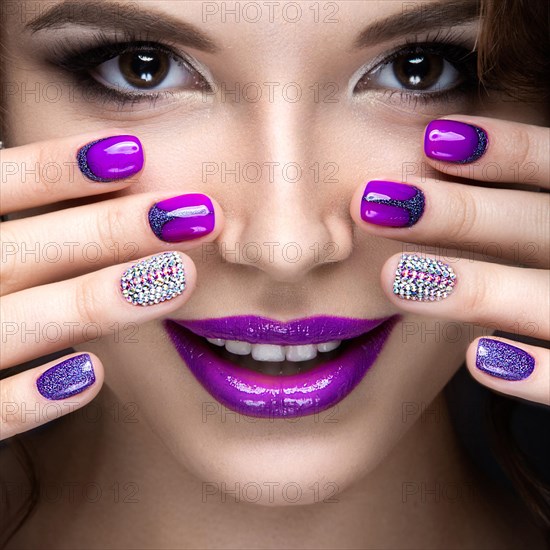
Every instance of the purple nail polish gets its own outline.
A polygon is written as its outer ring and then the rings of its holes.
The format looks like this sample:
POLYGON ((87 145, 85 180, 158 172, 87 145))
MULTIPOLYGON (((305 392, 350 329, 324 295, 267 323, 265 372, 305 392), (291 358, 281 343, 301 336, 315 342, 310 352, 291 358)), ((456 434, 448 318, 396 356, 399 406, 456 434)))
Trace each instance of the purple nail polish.
POLYGON ((430 122, 426 128, 424 146, 425 154, 430 158, 447 162, 458 163, 471 163, 480 158, 485 152, 488 142, 488 138, 486 133, 482 128, 461 122, 449 120, 441 120, 437 119, 430 122))
POLYGON ((151 228, 157 237, 166 242, 179 242, 202 237, 213 231, 215 224, 215 216, 213 204, 206 195, 192 193, 171 198, 157 203, 150 209, 148 217, 151 228))
POLYGON ((77 154, 77 162, 82 173, 91 180, 98 182, 109 182, 130 177, 142 169, 144 161, 142 145, 137 137, 129 135, 120 135, 94 141, 82 147, 77 154))
POLYGON ((501 341, 487 338, 481 338, 478 343, 476 358, 476 367, 486 373, 499 378, 510 381, 517 381, 525 379, 533 372, 535 365, 535 360, 529 353, 517 347, 501 341))
POLYGON ((90 386, 95 382, 95 376, 92 362, 89 354, 81 354, 65 360, 42 373, 36 382, 37 388, 41 395, 50 400, 58 400, 70 397, 81 392, 90 386))
POLYGON ((387 181, 374 180, 367 183, 361 204, 361 217, 364 221, 383 226, 396 227, 405 227, 414 225, 420 218, 424 210, 425 199, 421 190, 413 186, 387 181))

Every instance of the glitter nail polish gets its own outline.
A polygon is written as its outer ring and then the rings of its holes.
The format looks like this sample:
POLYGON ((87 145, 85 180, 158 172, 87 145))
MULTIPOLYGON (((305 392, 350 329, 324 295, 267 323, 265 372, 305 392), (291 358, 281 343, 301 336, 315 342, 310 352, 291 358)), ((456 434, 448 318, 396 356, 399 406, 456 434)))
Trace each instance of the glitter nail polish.
POLYGON ((393 293, 403 299, 417 301, 437 301, 449 297, 456 284, 456 275, 452 267, 438 260, 427 258, 423 258, 414 254, 403 254, 396 270, 393 286, 393 293))
POLYGON ((95 376, 92 362, 89 354, 81 354, 65 360, 42 373, 36 382, 37 388, 41 395, 50 400, 58 400, 70 397, 81 392, 90 386, 95 382, 95 376))
POLYGON ((374 180, 368 182, 365 188, 361 205, 361 218, 365 221, 377 225, 395 227, 409 227, 415 224, 420 218, 424 210, 425 199, 421 190, 413 186, 389 181, 374 180))
POLYGON ((487 133, 482 128, 461 122, 450 120, 433 120, 428 125, 425 131, 424 149, 426 156, 433 159, 455 163, 464 164, 473 162, 477 160, 485 153, 488 143, 487 133))
POLYGON ((109 182, 130 177, 142 169, 144 161, 142 145, 137 137, 129 135, 120 135, 94 141, 82 147, 77 154, 77 162, 82 173, 89 179, 96 182, 109 182))
POLYGON ((121 279, 121 287, 122 294, 126 300, 134 305, 148 306, 169 300, 181 294, 186 287, 185 278, 185 273, 181 256, 175 252, 166 252, 141 261, 127 269, 121 279))
POLYGON ((476 358, 476 367, 482 371, 495 377, 510 381, 516 381, 525 379, 533 372, 535 365, 535 360, 529 353, 513 345, 498 340, 486 338, 481 338, 478 343, 476 358))
POLYGON ((167 199, 156 204, 150 209, 148 216, 150 226, 157 237, 166 242, 181 242, 205 236, 213 231, 215 224, 215 214, 212 202, 205 194, 191 193, 167 199))

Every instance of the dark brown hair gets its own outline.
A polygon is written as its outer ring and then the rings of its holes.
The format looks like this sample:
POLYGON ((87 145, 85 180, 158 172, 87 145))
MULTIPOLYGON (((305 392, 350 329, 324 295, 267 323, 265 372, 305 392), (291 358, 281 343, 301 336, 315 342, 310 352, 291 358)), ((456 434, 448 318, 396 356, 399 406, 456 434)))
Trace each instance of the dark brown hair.
MULTIPOLYGON (((482 25, 478 43, 478 73, 482 87, 499 90, 515 100, 541 102, 546 109, 550 91, 550 75, 548 54, 550 50, 548 16, 549 5, 547 0, 481 0, 482 25)), ((550 488, 539 479, 527 463, 523 454, 514 441, 510 428, 510 418, 516 404, 514 400, 492 394, 490 401, 490 427, 489 436, 501 465, 538 524, 546 533, 550 533, 550 488)), ((39 499, 39 483, 35 467, 24 442, 24 435, 10 439, 2 445, 12 450, 26 476, 30 488, 27 500, 15 509, 3 514, 4 525, 0 534, 0 545, 4 546, 30 515, 39 499)), ((0 76, 2 65, 7 62, 5 46, 0 38, 0 76)), ((1 480, 2 495, 7 495, 7 481, 1 480)), ((0 115, 6 107, 0 103, 0 115)))

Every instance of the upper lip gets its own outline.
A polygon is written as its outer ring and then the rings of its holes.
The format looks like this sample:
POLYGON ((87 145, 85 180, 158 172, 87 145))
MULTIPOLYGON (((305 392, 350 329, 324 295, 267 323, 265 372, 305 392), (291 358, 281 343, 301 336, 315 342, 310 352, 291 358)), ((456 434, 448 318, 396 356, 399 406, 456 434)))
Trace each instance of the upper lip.
POLYGON ((369 332, 390 318, 388 317, 373 319, 347 318, 331 316, 319 316, 292 320, 284 322, 268 318, 253 316, 234 316, 197 320, 187 320, 169 319, 201 337, 242 341, 254 344, 261 343, 279 345, 291 345, 314 344, 336 340, 343 340, 353 338, 369 332))

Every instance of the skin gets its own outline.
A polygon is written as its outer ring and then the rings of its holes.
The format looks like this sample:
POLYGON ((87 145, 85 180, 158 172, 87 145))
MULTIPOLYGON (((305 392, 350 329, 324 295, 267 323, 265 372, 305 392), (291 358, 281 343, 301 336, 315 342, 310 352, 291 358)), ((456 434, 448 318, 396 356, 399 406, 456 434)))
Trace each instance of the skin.
MULTIPOLYGON (((4 274, 8 287, 3 306, 18 320, 86 319, 99 323, 105 331, 99 341, 78 343, 73 348, 93 353, 98 383, 71 400, 77 409, 95 401, 83 409, 27 436, 44 484, 62 491, 62 496, 44 501, 7 547, 104 548, 150 547, 271 548, 542 548, 542 539, 517 503, 480 476, 463 454, 452 431, 442 390, 467 356, 476 380, 497 390, 544 403, 547 358, 542 349, 524 346, 538 358, 534 377, 513 387, 474 370, 475 338, 492 332, 472 323, 508 329, 518 320, 536 322, 538 338, 548 338, 547 320, 535 303, 516 303, 510 313, 500 305, 498 292, 480 301, 472 281, 492 280, 481 249, 486 231, 504 224, 497 215, 460 234, 437 209, 465 218, 466 191, 456 182, 457 168, 427 161, 422 152, 423 129, 432 118, 477 121, 497 140, 488 161, 503 162, 519 151, 514 140, 528 134, 539 145, 547 134, 529 124, 541 123, 538 107, 492 96, 484 105, 466 96, 416 106, 376 90, 353 98, 348 86, 363 65, 401 43, 400 38, 351 53, 351 39, 368 23, 401 12, 401 2, 337 2, 339 24, 314 23, 306 16, 296 24, 203 20, 200 2, 135 2, 195 25, 223 47, 215 54, 186 48, 217 81, 234 90, 235 83, 296 82, 305 91, 314 83, 337 82, 336 103, 314 102, 311 97, 292 103, 276 92, 273 101, 206 101, 188 94, 131 107, 83 100, 27 101, 17 93, 7 98, 7 144, 16 163, 70 158, 83 144, 103 136, 132 133, 141 139, 146 155, 145 169, 134 178, 102 188, 75 174, 79 188, 65 180, 49 188, 57 204, 43 206, 44 181, 24 199, 12 191, 13 213, 7 238, 52 241, 99 242, 106 252, 113 243, 136 243, 137 247, 117 259, 106 253, 99 265, 62 261, 33 270, 16 263, 4 274), (197 383, 167 339, 160 321, 166 317, 193 319, 252 314, 285 320, 322 314, 374 318, 401 313, 402 317, 374 367, 360 385, 333 410, 293 421, 248 419, 222 409, 197 383), (391 296, 392 273, 405 241, 420 246, 471 240, 480 244, 454 266, 463 285, 449 300, 435 304, 407 304, 391 296), (183 296, 160 306, 136 309, 115 296, 117 279, 130 261, 169 249, 182 252, 190 283, 183 296), (206 193, 216 202, 217 227, 213 234, 199 242, 168 244, 158 241, 146 226, 146 211, 155 201, 190 192, 206 193), (434 207, 415 228, 386 230, 365 224, 357 214, 365 180, 407 181, 422 188, 434 207), (299 163, 304 177, 296 184, 276 170, 273 184, 265 171, 261 183, 204 176, 204 164, 264 162, 299 163), (271 259, 265 246, 260 262, 247 262, 245 243, 281 243, 271 259), (262 489, 257 503, 236 502, 227 491, 250 484, 262 489), (308 166, 329 161, 338 167, 336 184, 322 168, 317 182, 308 166), (279 252, 285 243, 297 243, 304 252, 300 261, 290 262, 279 252), (29 205, 53 217, 45 224, 21 219, 29 205), (302 491, 296 508, 281 488, 290 483, 302 491), (16 294, 58 280, 48 299, 40 292, 16 294), (90 481, 102 490, 96 503, 81 490, 90 481), (461 326, 458 339, 444 337, 448 323, 461 326), (446 490, 457 486, 461 496, 453 499, 446 490), (437 188, 449 184, 451 200, 437 188), (119 321, 118 338, 107 328, 119 321), (69 296, 56 312, 57 296, 69 296), (438 499, 424 491, 437 486, 438 499), (66 492, 76 482, 75 494, 66 492)), ((29 34, 13 14, 4 39, 12 61, 4 66, 6 82, 72 82, 69 74, 44 62, 54 31, 29 34)), ((542 293, 548 237, 543 220, 530 219, 523 240, 542 243, 531 276, 542 293)), ((24 346, 13 338, 6 348, 8 367, 71 346, 67 337, 50 347, 24 346)), ((10 386, 3 399, 39 402, 31 382, 49 366, 42 364, 10 386)), ((517 161, 544 164, 542 144, 517 161)), ((35 426, 16 422, 6 426, 12 436, 35 426)), ((517 208, 542 208, 533 192, 517 208)), ((21 473, 3 452, 5 467, 17 481, 21 473)), ((504 275, 513 287, 522 281, 517 269, 504 275)), ((68 27, 55 36, 73 40, 79 29, 68 27)), ((534 185, 547 186, 548 177, 540 170, 534 185)), ((465 36, 475 37, 476 24, 464 25, 465 36)), ((494 236, 508 246, 506 231, 494 236)))

